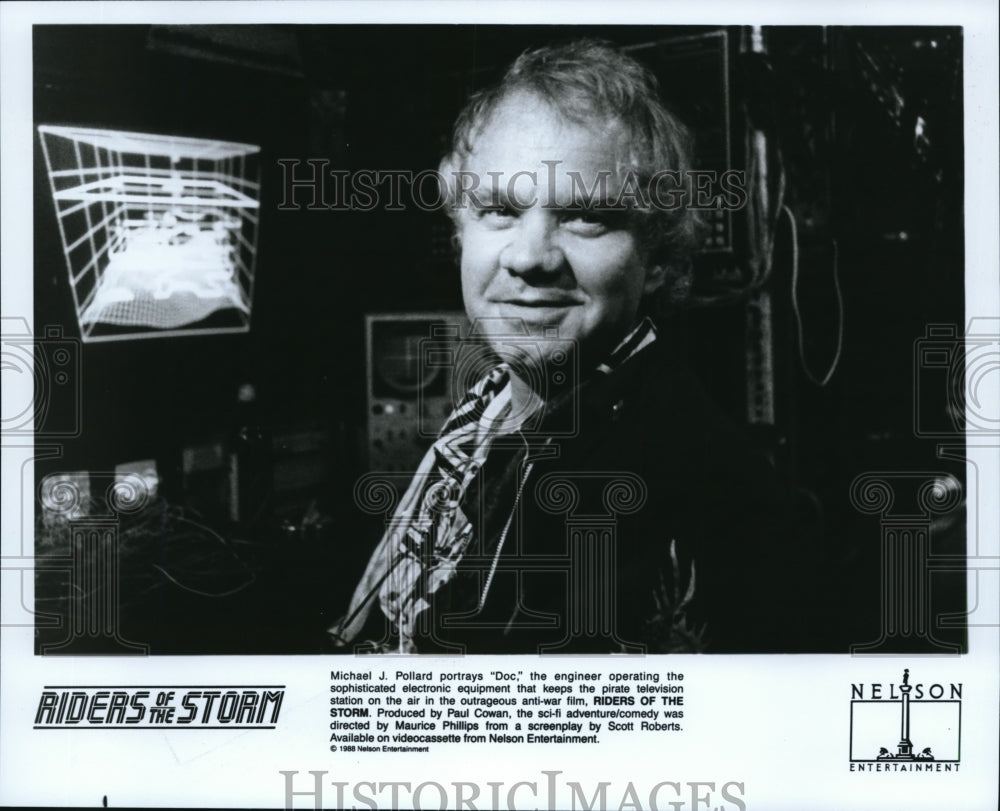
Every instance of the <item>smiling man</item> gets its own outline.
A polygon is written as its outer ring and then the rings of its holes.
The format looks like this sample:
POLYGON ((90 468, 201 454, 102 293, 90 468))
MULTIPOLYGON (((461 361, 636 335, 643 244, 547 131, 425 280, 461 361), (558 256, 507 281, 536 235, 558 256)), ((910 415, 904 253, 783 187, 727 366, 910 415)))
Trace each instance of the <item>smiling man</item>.
MULTIPOLYGON (((628 211, 615 202, 622 191, 622 180, 613 160, 624 148, 622 128, 617 123, 597 130, 591 123, 568 120, 540 96, 523 89, 504 98, 483 123, 470 153, 461 168, 475 178, 489 178, 496 182, 471 194, 469 204, 456 208, 457 230, 461 244, 462 290, 469 319, 509 335, 511 329, 540 338, 553 332, 576 347, 584 369, 596 362, 635 326, 641 300, 664 284, 664 267, 649 262, 629 221, 628 211)), ((561 344, 539 341, 544 356, 561 344)))
POLYGON ((524 53, 499 84, 472 97, 456 123, 451 153, 442 161, 460 253, 462 291, 474 338, 489 349, 459 402, 413 478, 343 617, 330 631, 341 649, 396 652, 600 652, 789 651, 801 649, 808 624, 801 588, 809 582, 771 468, 711 404, 655 324, 684 302, 697 223, 682 194, 661 195, 664 185, 681 192, 689 158, 686 130, 661 103, 656 79, 634 59, 603 43, 584 41, 524 53))

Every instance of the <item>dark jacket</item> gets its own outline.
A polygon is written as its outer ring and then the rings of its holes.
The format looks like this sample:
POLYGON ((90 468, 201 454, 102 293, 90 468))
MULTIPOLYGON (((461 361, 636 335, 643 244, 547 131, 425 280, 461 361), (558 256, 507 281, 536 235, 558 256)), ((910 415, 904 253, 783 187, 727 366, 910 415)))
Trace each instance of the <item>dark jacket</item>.
POLYGON ((787 499, 771 466, 710 400, 664 340, 659 339, 610 375, 595 375, 548 415, 540 427, 497 444, 462 504, 478 531, 453 580, 434 595, 417 643, 420 652, 459 650, 470 653, 603 652, 791 652, 813 649, 812 603, 818 584, 811 538, 797 537, 787 499))

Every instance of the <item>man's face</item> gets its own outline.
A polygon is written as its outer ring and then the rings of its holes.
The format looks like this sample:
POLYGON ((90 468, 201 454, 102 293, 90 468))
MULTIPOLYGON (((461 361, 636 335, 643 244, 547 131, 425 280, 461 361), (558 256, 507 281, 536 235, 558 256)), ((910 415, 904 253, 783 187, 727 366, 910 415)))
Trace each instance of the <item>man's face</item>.
POLYGON ((660 268, 646 268, 624 211, 596 211, 582 204, 602 174, 606 181, 606 201, 618 198, 622 182, 615 167, 621 151, 621 128, 602 120, 583 126, 565 120, 543 102, 528 94, 518 94, 502 102, 477 138, 464 169, 479 187, 463 200, 459 215, 462 288, 467 313, 471 321, 489 324, 489 330, 509 332, 522 321, 545 358, 547 349, 544 337, 556 330, 562 347, 568 338, 576 343, 586 368, 595 365, 634 327, 641 298, 663 283, 660 268))

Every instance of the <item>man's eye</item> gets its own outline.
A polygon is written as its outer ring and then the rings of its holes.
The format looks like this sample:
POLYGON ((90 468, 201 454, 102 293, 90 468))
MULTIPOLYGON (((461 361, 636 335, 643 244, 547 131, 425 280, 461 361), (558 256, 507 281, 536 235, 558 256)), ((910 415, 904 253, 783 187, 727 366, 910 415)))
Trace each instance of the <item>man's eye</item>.
POLYGON ((614 228, 614 224, 611 217, 607 213, 590 211, 582 211, 580 212, 568 212, 563 219, 564 225, 572 232, 587 235, 595 235, 603 233, 614 228))
POLYGON ((501 204, 481 205, 476 210, 476 214, 477 218, 493 222, 504 222, 513 220, 517 215, 516 210, 509 206, 501 204))

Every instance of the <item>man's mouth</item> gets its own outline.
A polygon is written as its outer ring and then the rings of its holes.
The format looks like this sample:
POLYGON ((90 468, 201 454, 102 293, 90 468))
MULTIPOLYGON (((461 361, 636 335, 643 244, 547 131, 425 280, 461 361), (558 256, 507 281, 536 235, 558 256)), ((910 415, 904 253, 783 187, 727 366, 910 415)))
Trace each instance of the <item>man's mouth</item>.
POLYGON ((504 300, 500 303, 521 307, 532 308, 558 308, 574 306, 580 304, 576 300, 563 298, 548 298, 531 297, 527 298, 517 298, 504 300))

